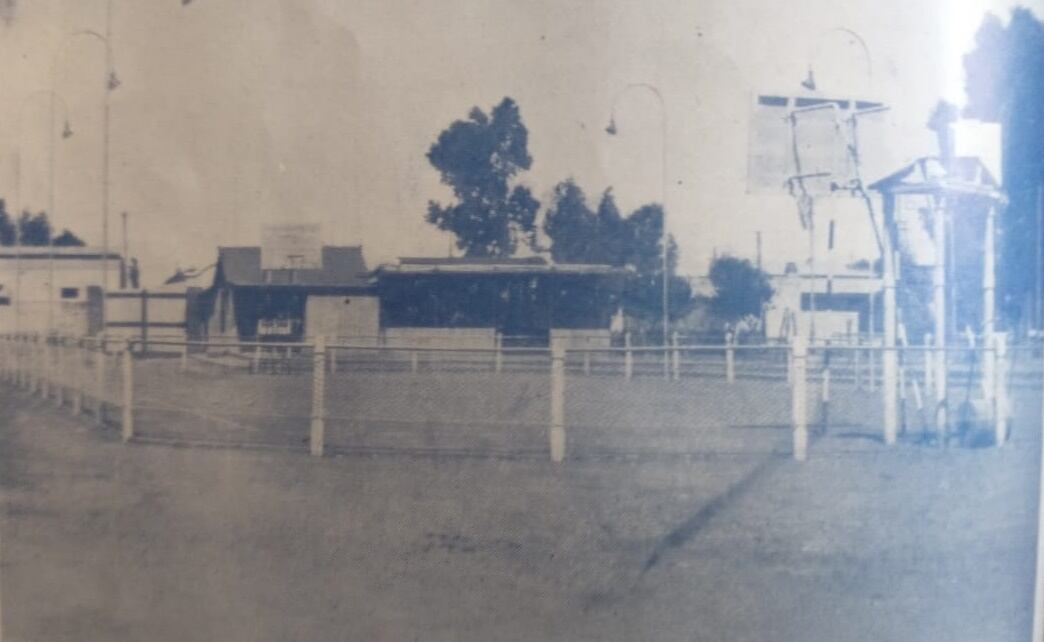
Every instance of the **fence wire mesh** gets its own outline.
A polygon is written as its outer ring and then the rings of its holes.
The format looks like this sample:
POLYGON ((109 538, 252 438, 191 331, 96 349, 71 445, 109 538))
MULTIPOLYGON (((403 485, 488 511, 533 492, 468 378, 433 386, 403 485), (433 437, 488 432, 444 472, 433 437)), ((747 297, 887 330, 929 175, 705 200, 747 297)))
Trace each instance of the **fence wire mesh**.
POLYGON ((137 355, 134 362, 134 387, 135 435, 145 439, 197 444, 264 446, 303 449, 308 446, 312 380, 313 349, 306 345, 259 345, 186 345, 181 355, 149 353, 137 355))
POLYGON ((1006 348, 989 343, 937 349, 920 345, 887 350, 868 344, 817 345, 799 354, 792 345, 674 345, 666 347, 586 347, 564 351, 559 362, 547 348, 459 349, 348 344, 196 343, 170 340, 120 341, 62 337, 6 336, 0 338, 1 371, 6 382, 75 412, 90 414, 103 426, 132 425, 123 437, 188 444, 274 447, 323 452, 420 452, 547 457, 554 425, 564 428, 567 457, 675 457, 796 455, 796 427, 807 427, 813 451, 868 449, 884 441, 889 376, 894 383, 895 425, 899 440, 934 442, 996 437, 1013 412, 1010 392, 1040 391, 1042 362, 1041 345, 1028 343, 1006 348))
POLYGON ((546 449, 550 384, 548 376, 549 352, 540 349, 482 350, 401 349, 327 346, 329 370, 326 376, 325 415, 326 443, 332 451, 430 451, 516 455, 543 453, 546 449))
POLYGON ((728 350, 722 347, 676 347, 632 350, 611 349, 568 352, 565 391, 565 419, 568 451, 577 457, 636 454, 649 456, 758 455, 789 452, 791 440, 791 390, 788 382, 786 349, 772 347, 728 350))

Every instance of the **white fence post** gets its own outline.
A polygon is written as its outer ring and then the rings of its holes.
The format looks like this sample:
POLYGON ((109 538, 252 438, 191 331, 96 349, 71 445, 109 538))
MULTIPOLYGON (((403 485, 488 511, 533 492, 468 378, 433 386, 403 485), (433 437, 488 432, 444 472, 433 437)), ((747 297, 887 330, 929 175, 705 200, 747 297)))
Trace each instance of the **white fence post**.
POLYGON ((791 343, 790 352, 792 359, 792 397, 793 451, 795 460, 804 462, 807 457, 808 429, 807 424, 807 387, 806 371, 807 349, 804 337, 794 336, 791 343))
POLYGON ((72 412, 75 416, 79 416, 82 412, 83 398, 83 388, 86 378, 82 372, 85 363, 84 356, 84 342, 80 339, 76 339, 72 346, 73 359, 70 369, 70 380, 72 412))
POLYGON ((322 457, 324 453, 325 439, 325 375, 326 371, 325 360, 325 338, 320 336, 315 339, 313 359, 313 365, 312 408, 310 430, 310 450, 312 456, 322 457))
POLYGON ((633 375, 633 357, 631 349, 631 337, 630 332, 626 332, 624 336, 625 346, 624 364, 625 376, 626 379, 631 379, 633 375))
POLYGON ((935 389, 934 384, 934 367, 932 346, 934 342, 931 332, 924 335, 924 365, 925 373, 924 377, 925 381, 925 393, 930 394, 935 389))
POLYGON ((189 340, 187 338, 181 347, 180 360, 180 370, 183 372, 187 371, 188 367, 189 344, 189 340))
POLYGON ((127 341, 122 353, 122 418, 121 422, 122 440, 126 442, 130 441, 134 436, 133 393, 134 386, 133 377, 134 370, 133 365, 133 341, 127 341))
POLYGON ((255 345, 253 357, 251 363, 251 374, 257 374, 260 372, 261 354, 262 353, 260 345, 255 345))
POLYGON ((417 373, 419 369, 419 359, 417 350, 411 350, 411 373, 417 373))
POLYGON ((58 336, 56 340, 54 351, 54 380, 52 384, 54 391, 54 398, 55 404, 60 408, 64 402, 64 389, 68 376, 67 367, 65 363, 64 353, 66 348, 64 337, 58 336))
POLYGON ((95 373, 96 401, 97 404, 95 417, 98 424, 104 424, 106 395, 106 344, 104 338, 101 338, 96 345, 95 373))
POLYGON ((734 343, 735 339, 734 335, 731 331, 726 333, 725 337, 726 347, 725 357, 726 379, 727 383, 733 383, 735 380, 735 356, 734 343))
POLYGON ((995 445, 999 447, 1005 443, 1007 436, 1007 431, 1009 412, 1008 391, 1007 387, 1008 375, 1007 344, 1007 334, 1000 332, 995 332, 992 336, 994 349, 993 354, 993 383, 994 387, 993 396, 995 440, 995 445))
POLYGON ((556 341, 551 341, 551 363, 550 420, 549 439, 551 462, 560 463, 564 460, 566 443, 565 426, 565 366, 566 354, 563 343, 556 341))
POLYGON ((503 368, 503 337, 500 332, 496 332, 495 337, 495 365, 494 369, 497 374, 501 373, 503 368))
POLYGON ((673 380, 678 381, 680 378, 680 359, 679 338, 678 333, 676 330, 672 335, 672 376, 673 380))

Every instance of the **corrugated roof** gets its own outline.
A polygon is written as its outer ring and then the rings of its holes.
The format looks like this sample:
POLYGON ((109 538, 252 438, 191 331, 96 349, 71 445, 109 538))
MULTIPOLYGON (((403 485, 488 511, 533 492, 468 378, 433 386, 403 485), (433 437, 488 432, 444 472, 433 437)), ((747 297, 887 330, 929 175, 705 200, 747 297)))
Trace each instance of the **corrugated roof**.
POLYGON ((322 251, 322 269, 261 270, 261 247, 219 247, 218 267, 224 281, 233 285, 248 286, 270 285, 283 286, 318 286, 363 287, 370 285, 361 246, 323 246, 322 251))

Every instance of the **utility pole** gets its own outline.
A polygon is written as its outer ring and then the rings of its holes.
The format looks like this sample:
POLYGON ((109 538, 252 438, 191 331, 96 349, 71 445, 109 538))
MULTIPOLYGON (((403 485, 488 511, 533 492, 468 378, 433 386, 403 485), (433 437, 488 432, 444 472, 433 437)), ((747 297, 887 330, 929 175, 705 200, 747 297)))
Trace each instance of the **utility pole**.
POLYGON ((129 260, 128 237, 128 213, 124 210, 121 214, 122 224, 122 257, 120 267, 120 285, 121 289, 127 288, 127 261, 129 260))

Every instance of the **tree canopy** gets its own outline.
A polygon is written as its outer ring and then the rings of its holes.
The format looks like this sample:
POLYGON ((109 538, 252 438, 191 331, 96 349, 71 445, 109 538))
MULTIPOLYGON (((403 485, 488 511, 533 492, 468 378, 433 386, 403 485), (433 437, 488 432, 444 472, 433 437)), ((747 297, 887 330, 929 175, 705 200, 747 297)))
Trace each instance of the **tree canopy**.
POLYGON ((456 121, 441 133, 427 153, 428 161, 441 173, 441 181, 453 190, 455 202, 447 206, 431 200, 428 205, 427 220, 442 230, 454 233, 457 245, 467 256, 486 257, 505 257, 513 254, 520 243, 531 244, 535 230, 535 217, 540 205, 527 187, 513 183, 519 173, 530 168, 533 161, 528 152, 528 132, 522 121, 518 106, 511 98, 505 98, 487 114, 477 107, 472 109, 467 119, 456 121))
POLYGON ((965 87, 967 95, 966 117, 1001 123, 1003 135, 1004 183, 1010 202, 1001 215, 1000 234, 1001 250, 998 257, 998 294, 1005 313, 1014 320, 1023 314, 1028 293, 1033 293, 1036 276, 1027 266, 1034 265, 1037 233, 1036 212, 1037 189, 1044 183, 1044 156, 1039 153, 1040 140, 1044 140, 1044 25, 1027 9, 1015 8, 1007 25, 990 13, 983 19, 975 38, 975 48, 964 57, 965 87))
POLYGON ((16 245, 31 246, 83 246, 84 242, 72 232, 66 229, 56 236, 46 213, 42 212, 35 214, 24 212, 15 220, 7 211, 5 201, 0 198, 0 246, 12 246, 16 245))
POLYGON ((766 274, 748 260, 729 256, 720 256, 713 261, 709 273, 709 277, 715 293, 710 300, 710 307, 712 314, 725 321, 734 322, 748 316, 760 316, 764 306, 772 297, 774 293, 766 274))
MULTIPOLYGON (((617 267, 629 267, 635 272, 627 282, 623 295, 624 310, 632 317, 649 322, 662 320, 663 252, 663 207, 658 204, 648 204, 639 208, 626 217, 621 216, 610 188, 603 192, 596 211, 591 210, 581 189, 570 179, 555 186, 552 202, 545 215, 542 229, 551 242, 550 253, 555 262, 605 264, 617 267)), ((692 310, 692 293, 688 281, 676 275, 677 247, 672 237, 668 236, 668 294, 671 319, 678 319, 692 310)))

